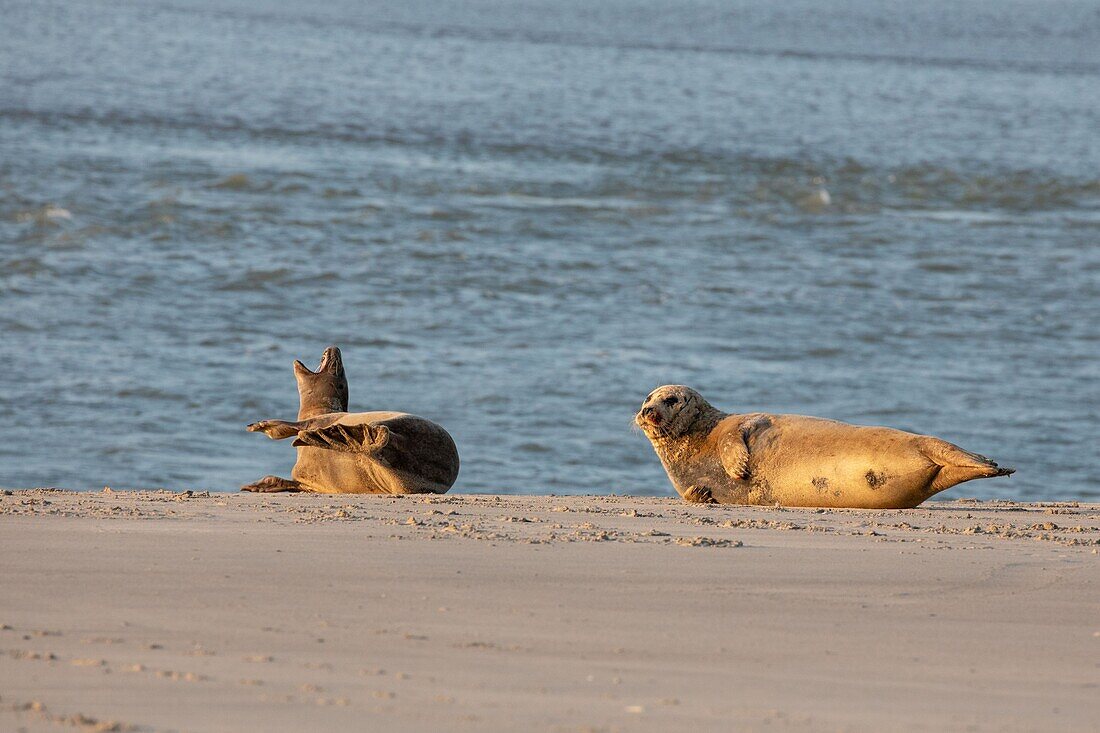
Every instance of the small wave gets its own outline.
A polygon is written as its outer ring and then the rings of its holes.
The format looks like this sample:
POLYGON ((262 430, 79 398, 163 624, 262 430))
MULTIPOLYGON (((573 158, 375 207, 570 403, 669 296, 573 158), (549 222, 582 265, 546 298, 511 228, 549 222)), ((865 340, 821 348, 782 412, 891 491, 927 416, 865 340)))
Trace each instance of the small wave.
POLYGON ((414 212, 433 220, 446 221, 457 221, 468 220, 476 217, 476 213, 463 208, 449 208, 445 209, 433 208, 422 212, 414 212))
POLYGON ((322 192, 322 197, 327 199, 352 198, 360 196, 361 194, 360 190, 356 188, 343 188, 327 187, 322 192))
POLYGON ((215 189, 241 191, 249 190, 253 188, 253 183, 251 179, 247 174, 241 173, 237 173, 225 177, 209 186, 210 188, 215 189))
POLYGON ((973 268, 966 265, 955 262, 950 262, 935 261, 931 262, 922 262, 918 264, 918 267, 925 272, 943 274, 953 274, 965 272, 973 268))
POLYGON ((824 211, 832 204, 832 198, 828 191, 822 187, 800 198, 797 203, 802 210, 812 213, 819 213, 824 211))
POLYGON ((274 269, 260 269, 250 270, 243 275, 217 286, 218 290, 231 292, 251 290, 273 284, 283 284, 293 277, 294 271, 288 268, 276 268, 274 269))
POLYGON ((362 338, 346 337, 341 340, 341 345, 347 348, 393 349, 416 349, 416 343, 382 337, 362 338))
POLYGON ((499 284, 494 290, 499 293, 511 293, 526 296, 531 296, 541 294, 558 288, 562 284, 535 275, 531 275, 499 284))
POLYGON ((663 208, 644 207, 637 202, 625 199, 572 197, 556 197, 527 194, 506 194, 486 197, 478 202, 501 208, 526 209, 563 209, 585 211, 623 211, 635 214, 646 209, 663 212, 663 208))
POLYGON ((165 391, 149 386, 140 386, 121 389, 115 395, 122 399, 157 400, 182 402, 188 399, 183 395, 165 391))
POLYGON ((840 356, 845 353, 844 349, 836 347, 815 347, 808 349, 805 353, 806 356, 812 358, 830 358, 840 356))
POLYGON ((73 215, 70 210, 55 204, 47 204, 36 209, 20 211, 15 214, 15 220, 21 223, 32 222, 40 226, 52 225, 57 226, 64 222, 73 220, 73 215))
POLYGON ((1012 220, 1012 215, 1051 211, 1081 211, 1086 217, 1100 207, 1100 179, 1071 177, 1034 169, 997 171, 984 164, 960 161, 957 167, 926 164, 896 168, 872 168, 849 161, 801 160, 780 157, 771 159, 745 158, 739 161, 739 174, 752 183, 747 186, 732 180, 730 194, 748 206, 773 204, 781 200, 796 210, 813 213, 832 211, 844 214, 870 214, 897 210, 908 215, 977 224, 993 224, 1012 220))
POLYGON ((954 223, 981 224, 1010 223, 1018 218, 1003 214, 987 211, 942 210, 938 211, 928 211, 906 212, 909 217, 954 223))
POLYGON ((491 394, 480 395, 471 399, 471 404, 481 406, 502 405, 509 404, 511 400, 508 396, 500 394, 491 394))
POLYGON ((251 186, 251 179, 245 174, 244 173, 233 174, 218 180, 217 182, 210 184, 209 188, 219 189, 242 190, 251 186))
POLYGON ((48 270, 48 266, 38 257, 24 257, 5 261, 0 271, 5 275, 10 276, 15 275, 32 277, 48 270))
POLYGON ((11 318, 0 318, 0 333, 12 333, 16 332, 25 333, 33 332, 35 330, 33 326, 27 323, 11 318))

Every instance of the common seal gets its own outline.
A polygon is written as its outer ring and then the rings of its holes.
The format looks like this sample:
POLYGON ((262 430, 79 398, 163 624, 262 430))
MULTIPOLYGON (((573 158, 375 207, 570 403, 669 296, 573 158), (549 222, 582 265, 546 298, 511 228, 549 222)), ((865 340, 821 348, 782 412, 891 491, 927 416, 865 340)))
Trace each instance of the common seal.
POLYGON ((864 508, 909 508, 952 486, 972 479, 1010 475, 1015 469, 1000 467, 993 461, 937 438, 884 427, 865 427, 809 416, 764 413, 726 414, 713 407, 697 391, 681 385, 664 385, 650 393, 634 420, 650 440, 678 494, 687 501, 769 505, 864 508))
POLYGON ((316 373, 298 361, 293 363, 301 403, 297 421, 266 420, 247 425, 248 431, 261 432, 276 440, 297 436, 293 443, 298 449, 298 457, 289 480, 272 475, 241 488, 245 491, 264 492, 301 491, 324 493, 375 493, 382 494, 445 493, 453 484, 459 472, 459 458, 454 441, 442 427, 426 419, 401 412, 383 411, 348 413, 348 386, 340 350, 333 345, 325 350, 316 373))

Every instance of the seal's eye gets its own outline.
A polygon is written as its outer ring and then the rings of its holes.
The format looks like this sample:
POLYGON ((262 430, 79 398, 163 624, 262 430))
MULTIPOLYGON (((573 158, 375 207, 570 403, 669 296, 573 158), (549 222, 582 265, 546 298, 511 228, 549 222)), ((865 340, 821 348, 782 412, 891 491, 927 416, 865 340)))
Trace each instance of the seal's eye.
POLYGON ((675 397, 668 397, 662 400, 663 404, 671 406, 679 402, 679 398, 675 397))

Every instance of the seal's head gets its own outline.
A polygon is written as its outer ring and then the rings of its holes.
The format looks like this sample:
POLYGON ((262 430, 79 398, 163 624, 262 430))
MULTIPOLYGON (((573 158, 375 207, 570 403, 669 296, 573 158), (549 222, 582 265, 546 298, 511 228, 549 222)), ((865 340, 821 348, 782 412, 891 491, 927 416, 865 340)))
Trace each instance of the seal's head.
POLYGON ((294 361, 294 368, 300 399, 299 420, 334 412, 346 412, 348 408, 348 386, 340 350, 335 346, 330 346, 324 352, 316 372, 311 371, 300 361, 294 361))
POLYGON ((652 442, 677 438, 694 431, 711 427, 715 421, 715 416, 720 414, 697 391, 682 385, 664 385, 651 392, 635 417, 635 422, 652 442))

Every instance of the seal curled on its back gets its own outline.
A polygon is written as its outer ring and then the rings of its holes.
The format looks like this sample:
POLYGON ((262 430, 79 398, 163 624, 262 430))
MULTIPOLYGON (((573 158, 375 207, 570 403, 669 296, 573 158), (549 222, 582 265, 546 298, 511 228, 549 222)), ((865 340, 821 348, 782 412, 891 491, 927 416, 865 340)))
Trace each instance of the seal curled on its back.
POLYGON ((453 484, 459 472, 459 459, 455 443, 445 429, 427 419, 399 412, 384 411, 348 413, 348 387, 340 350, 333 345, 326 350, 315 373, 299 361, 293 362, 300 400, 298 421, 266 420, 248 425, 248 431, 261 432, 276 440, 292 437, 299 453, 290 480, 271 475, 241 488, 245 491, 263 492, 304 491, 323 493, 376 493, 380 494, 445 493, 453 484))
POLYGON ((687 501, 769 505, 862 508, 910 508, 939 492, 971 479, 1010 475, 1015 469, 999 467, 995 462, 934 437, 914 434, 890 428, 857 426, 815 417, 766 413, 726 414, 713 407, 696 391, 681 385, 664 385, 650 393, 634 420, 650 440, 678 494, 687 501))

